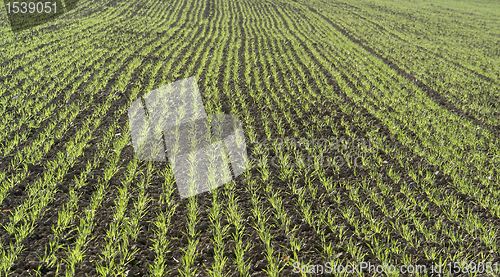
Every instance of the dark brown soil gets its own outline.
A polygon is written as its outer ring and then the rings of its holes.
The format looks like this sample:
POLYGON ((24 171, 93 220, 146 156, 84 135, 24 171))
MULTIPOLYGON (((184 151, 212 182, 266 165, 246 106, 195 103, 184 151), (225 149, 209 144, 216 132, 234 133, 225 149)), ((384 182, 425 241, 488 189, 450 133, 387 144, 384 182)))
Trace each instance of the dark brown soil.
MULTIPOLYGON (((377 129, 386 139, 385 144, 409 154, 406 158, 407 165, 414 171, 421 169, 435 172, 435 186, 462 200, 465 209, 469 208, 483 221, 500 226, 500 219, 481 207, 473 196, 462 194, 454 187, 450 176, 442 174, 443 170, 427 162, 425 158, 412 154, 412 150, 400 143, 392 132, 377 118, 343 92, 328 69, 323 67, 315 57, 311 58, 327 78, 327 84, 342 100, 335 103, 331 98, 320 96, 320 101, 311 104, 309 111, 302 111, 299 103, 286 104, 281 110, 272 99, 270 107, 263 99, 254 99, 249 91, 260 88, 245 85, 245 66, 251 66, 255 72, 252 81, 262 76, 264 69, 274 66, 277 62, 269 61, 246 64, 244 50, 248 47, 255 57, 265 56, 268 52, 250 41, 263 33, 246 29, 241 17, 236 16, 228 23, 236 28, 227 30, 229 37, 241 39, 241 46, 236 53, 229 53, 230 39, 222 46, 222 66, 214 83, 219 92, 225 90, 224 81, 229 58, 238 59, 241 67, 230 79, 229 88, 237 87, 243 92, 241 98, 230 92, 220 94, 220 111, 229 114, 233 112, 231 101, 245 102, 259 138, 258 143, 249 143, 250 138, 246 137, 248 154, 253 161, 259 158, 253 151, 260 143, 271 158, 277 155, 268 142, 283 139, 274 131, 268 140, 262 124, 262 113, 278 110, 279 117, 289 111, 293 121, 290 125, 285 120, 285 137, 308 140, 331 139, 353 141, 340 121, 347 121, 358 140, 370 141, 367 131, 352 123, 359 119, 377 129), (328 118, 335 122, 339 131, 336 136, 328 126, 318 126, 311 117, 328 118), (309 134, 310 126, 315 130, 314 134, 309 134), (294 136, 294 128, 298 129, 298 136, 294 136)), ((311 205, 312 214, 329 212, 340 216, 342 207, 356 207, 356 202, 349 199, 349 191, 342 187, 335 193, 341 194, 341 203, 336 203, 319 179, 318 173, 309 168, 294 170, 294 180, 283 181, 279 178, 280 164, 272 164, 269 168, 272 187, 282 199, 293 228, 297 227, 297 237, 303 241, 300 257, 303 263, 320 264, 326 263, 319 233, 325 232, 328 242, 332 242, 336 254, 344 259, 343 264, 353 260, 336 232, 323 225, 317 230, 304 221, 297 203, 298 197, 290 187, 290 181, 307 190, 306 178, 313 178, 312 184, 319 189, 316 198, 306 193, 306 203, 311 205)), ((38 256, 42 256, 53 233, 51 227, 57 224, 58 213, 68 200, 68 192, 74 178, 84 172, 87 161, 93 158, 105 132, 116 118, 115 111, 124 107, 131 96, 131 84, 123 91, 113 91, 114 77, 99 94, 95 102, 100 104, 112 93, 122 96, 112 106, 88 143, 84 153, 57 186, 57 191, 36 225, 34 232, 23 241, 24 249, 10 269, 12 276, 29 276, 39 269, 41 276, 54 276, 56 267, 41 263, 38 256)), ((123 167, 112 179, 103 201, 96 212, 95 225, 86 246, 85 256, 76 271, 76 276, 98 276, 95 262, 99 261, 108 228, 113 220, 115 202, 127 165, 134 157, 133 147, 129 145, 121 153, 119 166, 123 167)), ((414 186, 406 168, 401 166, 392 153, 375 150, 369 156, 380 156, 385 163, 376 168, 381 180, 392 188, 393 194, 383 197, 388 209, 394 209, 394 199, 408 200, 401 186, 410 186, 419 202, 428 202, 432 217, 428 218, 416 208, 416 216, 431 227, 438 220, 458 229, 459 223, 447 220, 442 208, 434 204, 420 187, 414 186), (396 184, 385 173, 391 167, 402 176, 401 184, 396 184)), ((157 204, 162 192, 162 176, 155 174, 145 192, 152 201, 145 216, 140 220, 141 231, 136 241, 131 239, 129 248, 138 250, 127 267, 128 276, 148 276, 149 265, 155 263, 155 253, 151 247, 155 227, 153 223, 157 214, 166 212, 168 207, 157 204)), ((401 248, 411 255, 415 263, 429 266, 439 261, 427 259, 422 247, 437 247, 449 255, 474 242, 474 247, 463 251, 475 257, 480 253, 490 253, 493 261, 500 262, 499 254, 489 252, 488 248, 476 238, 466 236, 467 240, 456 245, 443 234, 439 234, 440 244, 426 242, 425 237, 410 223, 411 228, 422 243, 421 248, 414 248, 396 231, 390 228, 389 222, 395 222, 396 218, 387 218, 369 196, 360 190, 359 202, 369 203, 377 220, 387 222, 391 237, 399 242, 401 248)), ((251 197, 248 187, 251 181, 261 182, 259 170, 255 165, 235 180, 239 209, 246 221, 244 239, 251 244, 245 256, 250 266, 249 276, 267 276, 265 270, 268 265, 265 246, 254 227, 251 197)), ((60 138, 56 138, 50 151, 38 162, 27 165, 29 176, 11 189, 8 196, 0 205, 0 224, 6 225, 9 221, 9 210, 13 210, 27 199, 27 188, 44 175, 46 162, 53 160, 93 110, 89 108, 78 115, 72 127, 60 138)), ((179 204, 174 214, 167 234, 171 250, 166 257, 168 276, 180 276, 182 249, 188 246, 186 215, 188 200, 174 193, 175 202, 179 204)), ((214 263, 211 225, 207 211, 211 206, 212 193, 204 193, 197 196, 199 211, 197 229, 200 233, 195 264, 198 276, 208 276, 206 269, 214 263)), ((165 63, 171 59, 181 60, 197 51, 214 51, 199 39, 192 49, 190 44, 186 44, 177 57, 168 56, 163 58, 154 55, 143 57, 143 63, 132 72, 132 80, 146 83, 153 77, 155 86, 162 84, 161 76, 142 76, 142 69, 149 63, 165 63)), ((324 175, 334 182, 370 182, 374 184, 376 180, 367 178, 372 172, 360 164, 351 168, 340 158, 340 169, 337 173, 330 164, 323 164, 324 175)), ((103 177, 107 157, 103 157, 97 169, 92 172, 86 185, 79 190, 78 210, 73 224, 78 225, 96 190, 97 180, 103 177)), ((277 219, 271 212, 268 227, 273 237, 275 254, 284 258, 293 256, 290 247, 290 237, 272 219, 277 219)), ((351 238, 366 256, 363 260, 377 266, 383 263, 375 257, 370 247, 371 241, 355 234, 355 227, 340 218, 338 223, 347 226, 346 238, 351 238)), ((416 84, 436 101, 459 116, 464 116, 498 134, 497 127, 487 125, 455 108, 436 92, 417 80, 416 84)), ((235 230, 234 226, 230 226, 225 242, 224 256, 228 258, 226 269, 228 276, 240 276, 235 267, 234 242, 231 237, 235 230)), ((291 45, 277 37, 258 37, 261 47, 265 42, 276 50, 279 44, 296 55, 295 47, 306 47, 306 42, 298 35, 293 37, 301 45, 291 45)), ((412 80, 410 75, 354 38, 326 17, 322 16, 325 22, 340 30, 344 35, 381 59, 402 76, 412 80)), ((295 89, 311 86, 314 91, 321 95, 310 70, 297 56, 292 56, 305 74, 304 84, 295 84, 295 89)), ((281 72, 267 81, 275 89, 286 82, 285 78, 292 72, 300 76, 298 68, 281 68, 281 72)), ((197 13, 200 18, 206 19, 217 15, 217 3, 209 0, 203 11, 197 13)), ((197 74, 201 61, 197 59, 191 72, 185 66, 172 73, 187 77, 197 74)), ((17 172, 7 170, 13 156, 5 156, 0 164, 0 172, 7 172, 7 179, 17 172)), ((4 251, 15 238, 0 227, 0 235, 4 251)), ((128 126, 128 118, 125 112, 119 116, 117 133, 124 133, 128 126)), ((199 26, 189 34, 196 38, 203 32, 214 32, 208 24, 199 26)), ((132 212, 139 193, 134 185, 126 214, 132 212)), ((68 233, 59 244, 71 248, 75 243, 74 233, 68 233)), ((265 190, 260 190, 258 194, 265 208, 273 209, 265 190)), ((283 262, 282 276, 300 276, 293 272, 294 267, 283 262)), ((265 12, 277 12, 285 23, 284 16, 275 5, 262 5, 265 12)), ((226 188, 222 187, 217 190, 220 202, 224 204, 228 201, 226 188)), ((124 74, 134 57, 124 61, 115 75, 124 74)), ((343 157, 339 149, 331 149, 323 154, 331 157, 343 157)), ((48 120, 37 129, 21 128, 20 132, 37 132, 49 124, 48 120)), ((243 4, 232 3, 237 14, 243 14, 243 4)), ((206 72, 202 71, 197 77, 200 85, 207 79, 206 72)), ((153 165, 159 172, 166 167, 167 163, 158 162, 153 165)), ((358 209, 354 208, 354 218, 366 221, 358 209)), ((344 76, 345 81, 357 92, 352 82, 353 77, 344 76)), ((156 43, 162 36, 141 45, 142 48, 156 43)), ((32 135, 21 147, 29 145, 36 138, 32 135)), ((50 103, 62 104, 63 98, 59 96, 50 103)), ((60 259, 66 258, 62 249, 55 255, 60 259)), ((401 254, 391 253, 391 257, 399 262, 401 254)), ((304 156, 310 155, 305 149, 298 147, 304 156)), ((321 16, 321 12, 309 7, 310 11, 321 16)), ((200 86, 201 94, 206 96, 206 88, 200 86)), ((350 152, 356 154, 356 146, 351 145, 350 152)), ((66 263, 61 263, 60 271, 66 270, 66 263)), ((231 225, 224 215, 223 225, 231 225)), ((410 130, 405 130, 409 136, 416 137, 410 130)), ((146 168, 146 163, 140 162, 140 169, 146 168)), ((181 35, 173 35, 177 39, 183 39, 181 35)), ((17 54, 12 60, 23 58, 17 54)), ((244 122, 243 129, 250 127, 244 122)), ((160 46, 151 53, 160 51, 160 46)), ((322 46, 312 45, 318 50, 322 46)), ((187 5, 185 0, 181 10, 187 5)), ((271 93, 266 89, 264 94, 271 93)), ((274 123, 270 127, 275 130, 274 123)))

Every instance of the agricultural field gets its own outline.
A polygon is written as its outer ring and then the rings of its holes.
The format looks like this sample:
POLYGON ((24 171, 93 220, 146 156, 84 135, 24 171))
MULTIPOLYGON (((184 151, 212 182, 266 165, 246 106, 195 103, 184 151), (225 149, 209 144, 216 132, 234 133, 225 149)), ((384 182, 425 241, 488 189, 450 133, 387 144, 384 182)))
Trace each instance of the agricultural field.
POLYGON ((147 0, 140 1, 100 0, 67 1, 72 8, 23 30, 12 28, 5 0, 0 13, 0 237, 0 276, 463 276, 500 276, 500 43, 500 1, 493 0, 147 0), (182 80, 194 80, 200 97, 182 113, 204 110, 212 123, 221 118, 238 119, 242 136, 237 143, 244 148, 242 167, 231 166, 230 181, 184 198, 171 155, 149 161, 136 152, 130 110, 150 102, 148 93, 182 80))

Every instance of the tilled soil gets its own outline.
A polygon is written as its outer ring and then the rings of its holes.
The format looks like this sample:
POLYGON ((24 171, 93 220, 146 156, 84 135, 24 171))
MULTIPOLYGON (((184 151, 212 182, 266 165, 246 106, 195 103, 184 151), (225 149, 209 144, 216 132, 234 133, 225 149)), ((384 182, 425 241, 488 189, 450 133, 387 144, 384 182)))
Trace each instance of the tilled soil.
MULTIPOLYGON (((354 259, 349 253, 336 231, 324 226, 317 230, 305 221, 298 208, 298 197, 290 186, 290 182, 307 191, 307 179, 312 177, 312 186, 318 187, 317 196, 305 193, 305 200, 314 215, 328 212, 341 217, 343 207, 355 207, 360 203, 368 203, 370 207, 378 207, 368 195, 360 191, 358 201, 351 200, 347 189, 340 187, 336 192, 326 191, 317 173, 310 168, 293 172, 295 179, 285 181, 280 178, 280 164, 270 166, 269 182, 282 200, 289 217, 291 226, 297 229, 296 237, 302 241, 300 256, 303 263, 323 264, 327 262, 319 233, 324 232, 327 243, 332 243, 334 254, 346 264, 354 259), (333 201, 333 195, 340 195, 341 202, 333 201)), ((12 276, 28 276, 38 271, 41 276, 55 276, 56 266, 39 262, 53 234, 52 226, 57 225, 58 213, 67 202, 69 190, 75 177, 84 172, 87 163, 97 151, 103 135, 115 118, 114 112, 125 105, 131 94, 131 84, 123 92, 111 91, 114 82, 110 82, 94 101, 101 104, 110 93, 122 97, 114 103, 86 147, 84 153, 59 183, 53 199, 46 208, 42 217, 37 221, 33 232, 23 241, 24 249, 11 267, 12 276)), ((328 77, 328 85, 343 99, 343 103, 334 103, 328 99, 311 105, 308 111, 301 111, 300 105, 287 103, 284 108, 292 116, 292 123, 285 123, 285 137, 310 140, 310 125, 315 127, 314 139, 332 139, 352 141, 345 128, 339 124, 337 135, 325 126, 319 126, 311 117, 329 118, 335 122, 354 122, 352 114, 342 111, 341 105, 345 105, 355 110, 386 138, 385 144, 394 149, 400 149, 407 153, 412 153, 411 149, 398 142, 393 133, 377 118, 352 100, 342 91, 329 71, 316 61, 323 74, 328 77), (293 126, 298 126, 298 138, 294 132, 293 126)), ((96 264, 100 262, 107 231, 111 223, 119 188, 128 164, 134 157, 134 148, 130 144, 121 152, 119 164, 121 168, 110 181, 110 185, 96 213, 95 223, 84 253, 83 261, 76 270, 76 276, 98 276, 96 264)), ((421 188, 411 185, 413 181, 407 171, 391 153, 379 150, 369 155, 379 155, 384 162, 378 168, 381 178, 392 190, 394 195, 384 196, 383 200, 389 210, 395 209, 394 200, 408 201, 401 184, 408 185, 415 194, 417 201, 429 202, 428 210, 434 215, 426 220, 422 211, 415 209, 415 214, 427 226, 433 226, 437 221, 458 228, 459 224, 447 219, 444 210, 433 203, 421 188), (396 184, 385 173, 390 166, 403 177, 400 184, 396 184)), ((251 244, 244 257, 248 262, 250 276, 267 276, 268 263, 265 246, 254 227, 256 221, 252 213, 253 206, 249 189, 249 182, 262 183, 260 170, 255 165, 234 180, 239 210, 245 220, 244 241, 251 244)), ((141 230, 136 240, 131 239, 129 249, 137 251, 127 265, 126 276, 148 276, 149 265, 155 263, 156 256, 152 248, 155 228, 153 222, 157 214, 167 212, 167 206, 158 204, 162 191, 163 177, 156 173, 145 192, 151 200, 146 213, 139 223, 141 230)), ((30 174, 24 181, 14 186, 0 206, 0 224, 8 225, 10 212, 27 200, 29 186, 43 176, 47 162, 55 159, 67 140, 72 137, 85 118, 92 114, 92 107, 79 113, 69 131, 55 141, 49 152, 38 163, 26 165, 30 174)), ((180 203, 172 217, 167 236, 170 251, 166 256, 167 276, 180 276, 183 252, 191 238, 186 234, 188 199, 182 199, 174 192, 174 202, 180 203)), ((208 276, 207 270, 214 262, 213 234, 207 210, 211 207, 212 191, 197 195, 199 221, 196 226, 199 242, 193 267, 198 269, 196 276, 208 276)), ((458 192, 451 182, 451 177, 441 173, 441 169, 426 162, 425 157, 410 154, 406 159, 411 170, 425 169, 435 173, 435 186, 441 188, 451 196, 463 201, 464 208, 468 208, 483 221, 500 226, 500 219, 481 207, 474 197, 458 192)), ((409 224, 423 247, 433 247, 448 254, 464 252, 478 258, 479 253, 490 253, 493 261, 500 262, 500 258, 476 238, 465 236, 466 241, 457 244, 439 233, 440 244, 427 242, 415 226, 409 224)), ((272 220, 280 220, 269 212, 268 226, 276 256, 280 255, 282 270, 280 276, 299 276, 285 259, 294 255, 290 248, 290 236, 272 220)), ((376 182, 369 177, 372 172, 360 165, 353 167, 340 160, 340 168, 337 173, 330 164, 324 166, 325 176, 333 182, 376 182)), ((85 209, 90 203, 99 179, 104 177, 105 158, 97 168, 92 171, 85 185, 78 192, 79 198, 73 224, 78 225, 79 219, 85 216, 85 209)), ((256 121, 251 125, 262 127, 262 114, 274 110, 250 96, 250 88, 241 82, 230 80, 229 87, 237 87, 244 92, 241 100, 248 104, 249 113, 256 121)), ((373 253, 370 240, 357 234, 354 226, 341 218, 339 223, 345 226, 345 237, 354 241, 357 248, 365 254, 364 261, 376 266, 383 264, 373 253)), ((390 229, 390 235, 415 263, 430 267, 439 260, 429 260, 421 247, 413 247, 397 231, 390 229)), ((223 215, 222 226, 230 225, 225 241, 224 257, 228 257, 226 267, 228 276, 240 276, 235 267, 235 243, 231 236, 236 230, 223 215)), ((253 151, 266 135, 264 128, 254 128, 260 140, 253 144, 246 138, 249 157, 255 161, 259 158, 253 151)), ((219 91, 225 91, 224 76, 228 61, 224 53, 218 78, 214 84, 219 91)), ((460 115, 464 115, 421 83, 416 83, 437 102, 460 115)), ((74 225, 58 243, 64 247, 73 247, 75 239, 74 225)), ((221 112, 230 114, 232 110, 231 99, 225 94, 220 94, 221 112)), ((134 185, 125 214, 131 214, 139 194, 138 189, 134 185)), ((17 172, 7 171, 13 156, 2 157, 0 172, 7 172, 7 179, 17 172)), ((374 218, 389 225, 398 218, 387 218, 379 208, 373 210, 374 218)), ((262 189, 256 192, 265 208, 273 211, 268 194, 262 189)), ((1 227, 0 233, 3 249, 16 239, 1 227)), ((303 79, 320 94, 311 73, 304 64, 300 64, 306 74, 303 79)), ((269 81, 274 89, 284 82, 286 72, 281 72, 269 81)), ((119 132, 124 132, 128 126, 128 118, 125 112, 118 120, 119 132)), ((220 203, 228 203, 227 188, 221 186, 217 191, 220 203)), ((367 131, 350 124, 357 137, 369 140, 367 131)), ((208 20, 217 7, 212 3, 204 9, 203 18, 208 20)), ((143 80, 142 72, 145 62, 132 73, 132 80, 143 80)), ((339 149, 331 149, 323 154, 332 157, 343 157, 339 149)), ((356 207, 351 216, 363 223, 366 219, 356 207)), ((59 261, 67 258, 64 248, 55 253, 59 261)), ((259 61, 254 64, 258 73, 271 64, 263 64, 259 61)), ((278 155, 269 145, 264 145, 270 158, 278 155)), ((168 163, 156 162, 154 168, 161 172, 168 163)), ((234 77, 244 81, 245 73, 242 67, 234 77)), ((48 125, 48 120, 32 131, 34 135, 48 125)), ((157 57, 144 57, 146 62, 164 62, 157 57)), ((241 65, 246 63, 241 50, 236 56, 241 65)), ((19 147, 29 146, 36 137, 32 136, 19 147)), ((197 78, 201 85, 207 77, 203 71, 197 78)), ((391 258, 399 262, 402 254, 390 253, 391 258)), ((65 272, 67 264, 61 261, 59 272, 65 272)), ((50 103, 63 103, 63 96, 59 96, 50 103)), ((409 78, 393 64, 385 61, 395 70, 409 78)), ((186 68, 182 68, 176 73, 190 75, 186 68)), ((118 71, 123 73, 132 57, 118 71)), ((283 41, 269 39, 271 44, 276 45, 283 41)), ((274 131, 271 141, 281 137, 274 131)), ((355 90, 348 77, 344 76, 348 84, 355 90)), ((498 133, 496 127, 486 126, 492 131, 498 133)), ((303 156, 309 155, 305 149, 300 149, 303 156)), ((199 35, 204 27, 200 27, 194 35, 199 35)), ((147 163, 141 162, 139 168, 144 169, 147 163)), ((201 94, 205 96, 205 88, 200 86, 201 94)), ((199 67, 201 63, 198 59, 193 68, 199 67)), ((161 79, 157 75, 155 83, 159 85, 161 79)), ((382 239, 386 236, 379 233, 375 235, 382 239)), ((181 56, 185 55, 189 49, 183 49, 181 56)), ((205 47, 200 42, 194 48, 205 47)), ((246 32, 242 32, 244 46, 246 32)), ((138 175, 133 182, 141 182, 138 175)), ((226 44, 223 52, 230 50, 226 44)), ((19 132, 27 131, 25 125, 19 132)), ((254 45, 254 52, 261 51, 254 45)), ((252 75, 253 80, 260 76, 252 75)))

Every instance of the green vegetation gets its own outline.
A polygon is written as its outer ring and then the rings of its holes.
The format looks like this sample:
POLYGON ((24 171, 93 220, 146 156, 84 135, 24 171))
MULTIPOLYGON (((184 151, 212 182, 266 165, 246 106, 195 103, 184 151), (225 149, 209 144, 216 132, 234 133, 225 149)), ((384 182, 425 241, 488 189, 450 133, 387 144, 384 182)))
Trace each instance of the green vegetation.
MULTIPOLYGON (((413 276, 435 276, 430 270, 441 266, 444 277, 458 272, 473 276, 494 276, 500 273, 500 194, 498 170, 500 163, 500 3, 492 0, 404 0, 254 0, 94 1, 82 0, 71 10, 42 25, 14 33, 5 14, 0 17, 0 163, 0 275, 5 276, 222 276, 312 276, 325 266, 393 265, 399 270, 403 265, 426 266, 427 272, 413 272, 413 276), (192 76, 196 78, 207 114, 232 114, 242 122, 249 161, 248 168, 229 183, 193 197, 180 198, 171 162, 140 161, 133 153, 127 110, 134 101, 154 89, 192 76)), ((374 276, 365 268, 363 272, 337 274, 344 276, 374 276)), ((398 271, 378 275, 399 276, 398 271)))

